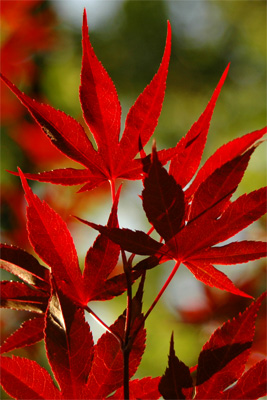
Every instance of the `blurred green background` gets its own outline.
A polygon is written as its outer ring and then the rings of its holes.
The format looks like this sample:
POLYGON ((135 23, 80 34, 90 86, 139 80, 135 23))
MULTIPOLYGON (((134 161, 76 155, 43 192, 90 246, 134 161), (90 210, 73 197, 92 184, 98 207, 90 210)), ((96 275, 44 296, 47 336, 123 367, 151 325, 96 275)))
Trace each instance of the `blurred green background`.
MULTIPOLYGON (((170 20, 173 33, 171 58, 166 93, 161 116, 154 136, 158 149, 173 147, 189 129, 205 108, 220 77, 229 62, 231 67, 215 109, 207 144, 203 157, 204 161, 222 144, 246 133, 262 128, 266 123, 266 1, 171 1, 167 0, 147 1, 116 0, 66 1, 40 1, 32 16, 49 11, 46 27, 53 38, 52 44, 47 48, 30 49, 29 56, 37 71, 32 80, 19 75, 20 65, 26 61, 22 59, 16 65, 14 82, 27 93, 46 102, 80 120, 81 114, 78 93, 81 63, 81 30, 83 7, 87 9, 90 37, 94 50, 115 83, 122 106, 123 114, 122 127, 128 110, 158 69, 164 49, 166 34, 166 21, 170 20)), ((195 365, 202 346, 215 328, 228 318, 246 307, 250 302, 216 291, 207 294, 202 284, 195 281, 194 277, 181 268, 175 280, 148 320, 147 349, 137 376, 156 376, 163 373, 167 364, 167 355, 171 333, 174 330, 176 352, 180 359, 190 366, 195 365), (182 312, 195 310, 195 319, 182 312), (211 300, 215 296, 217 304, 210 306, 211 300)), ((106 223, 110 208, 109 194, 106 189, 99 188, 87 194, 75 194, 77 188, 64 188, 46 184, 33 183, 34 190, 41 196, 50 198, 53 206, 64 217, 68 218, 73 208, 80 217, 99 223, 106 223), (78 212, 74 202, 79 203, 78 212)), ((19 140, 14 130, 18 129, 13 117, 3 118, 2 131, 2 178, 3 192, 21 191, 18 179, 6 173, 5 169, 16 170, 18 164, 25 172, 36 172, 71 164, 67 159, 42 159, 39 163, 18 144, 19 140)), ((130 182, 124 185, 119 215, 121 226, 145 230, 149 229, 138 195, 142 192, 140 183, 130 182)), ((261 187, 266 183, 266 146, 264 143, 255 153, 237 193, 241 194, 261 187)), ((250 263, 245 265, 222 269, 239 285, 256 281, 255 285, 249 288, 256 296, 264 290, 263 263, 250 263)), ((14 244, 12 233, 19 223, 16 207, 21 207, 21 215, 25 206, 23 201, 12 206, 8 196, 4 196, 2 208, 2 240, 14 244)), ((145 311, 151 303, 170 272, 172 265, 165 264, 149 272, 146 283, 144 305, 145 311)), ((82 261, 86 251, 94 239, 94 233, 69 219, 69 226, 82 261)), ((125 295, 118 299, 102 304, 92 304, 92 308, 108 323, 112 323, 125 307, 125 295)), ((253 225, 253 229, 245 232, 242 237, 263 238, 265 231, 264 220, 253 225)), ((4 311, 4 331, 8 333, 7 320, 14 330, 16 311, 4 311)), ((2 34, 2 47, 8 38, 5 30, 2 34)), ((20 119, 31 123, 30 118, 24 113, 20 119)), ((13 8, 18 2, 2 1, 13 8)), ((96 338, 101 334, 92 322, 96 338)), ((40 363, 45 363, 40 349, 40 363)), ((17 26, 24 23, 22 17, 17 26)))

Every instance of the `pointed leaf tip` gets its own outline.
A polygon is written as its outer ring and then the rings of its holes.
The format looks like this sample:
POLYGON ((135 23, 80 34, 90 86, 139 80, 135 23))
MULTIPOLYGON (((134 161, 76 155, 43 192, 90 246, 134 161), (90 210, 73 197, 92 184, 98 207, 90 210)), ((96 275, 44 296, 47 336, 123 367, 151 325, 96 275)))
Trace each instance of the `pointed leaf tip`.
POLYGON ((87 18, 87 14, 86 9, 84 6, 83 15, 83 25, 84 27, 88 27, 87 18))
POLYGON ((33 194, 31 190, 23 173, 21 169, 18 166, 18 171, 21 181, 23 189, 25 193, 25 197, 29 205, 29 201, 31 197, 33 194))
POLYGON ((170 399, 192 399, 193 391, 193 382, 191 377, 189 368, 182 362, 178 358, 175 353, 174 346, 174 341, 173 334, 172 332, 170 344, 170 349, 168 359, 168 365, 163 376, 162 376, 158 387, 159 391, 165 400, 170 399))

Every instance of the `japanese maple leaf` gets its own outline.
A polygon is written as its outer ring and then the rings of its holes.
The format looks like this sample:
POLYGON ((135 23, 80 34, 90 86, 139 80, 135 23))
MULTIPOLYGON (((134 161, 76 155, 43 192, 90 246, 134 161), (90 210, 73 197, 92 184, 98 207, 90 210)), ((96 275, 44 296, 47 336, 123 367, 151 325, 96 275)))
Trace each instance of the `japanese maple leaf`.
POLYGON ((253 143, 265 133, 265 128, 242 137, 221 147, 216 153, 217 157, 213 156, 205 163, 188 189, 184 192, 181 185, 176 180, 174 175, 169 173, 164 169, 157 156, 156 150, 153 151, 151 166, 144 180, 144 189, 142 193, 143 207, 149 220, 159 234, 164 239, 165 244, 158 242, 143 232, 135 232, 128 229, 110 228, 82 221, 105 234, 128 251, 142 255, 151 255, 148 259, 142 261, 134 268, 139 269, 149 269, 165 261, 172 259, 176 260, 176 270, 182 262, 199 280, 208 285, 240 295, 249 296, 237 289, 226 275, 214 268, 214 264, 235 264, 257 259, 266 256, 266 243, 262 242, 246 241, 235 242, 219 247, 213 246, 230 238, 266 213, 266 187, 242 196, 231 203, 231 198, 243 176, 246 169, 251 155, 257 146, 253 143), (193 185, 194 191, 190 190, 193 185))
POLYGON ((267 293, 264 293, 241 314, 224 324, 214 332, 208 342, 204 345, 199 357, 197 367, 190 369, 175 355, 173 337, 172 335, 171 341, 168 366, 159 384, 159 390, 164 399, 212 399, 216 400, 223 399, 257 399, 267 393, 266 384, 267 380, 266 376, 266 360, 259 362, 244 373, 245 366, 252 346, 255 328, 255 322, 258 310, 267 293), (196 369, 196 382, 194 387, 193 380, 191 375, 196 369))
MULTIPOLYGON (((42 368, 36 362, 13 356, 12 358, 2 357, 1 362, 1 382, 4 389, 12 396, 16 398, 39 399, 49 398, 58 399, 104 399, 116 390, 117 398, 121 398, 123 379, 123 359, 120 340, 124 335, 125 327, 125 318, 122 314, 105 334, 94 345, 91 331, 88 324, 85 320, 83 310, 75 305, 67 297, 53 289, 45 319, 45 342, 47 354, 54 376, 58 383, 60 391, 55 386, 50 375, 42 368)), ((135 398, 147 398, 151 395, 156 399, 160 397, 157 387, 160 378, 145 378, 130 382, 130 389, 135 398)), ((139 366, 145 347, 145 331, 143 327, 138 333, 133 343, 129 363, 129 373, 130 379, 139 366)), ((134 323, 131 329, 135 329, 134 323)))
MULTIPOLYGON (((90 301, 110 298, 122 292, 126 289, 126 284, 124 274, 119 275, 109 279, 107 278, 116 266, 120 250, 120 247, 102 235, 97 238, 92 248, 89 249, 85 261, 85 267, 82 274, 79 266, 77 253, 70 233, 65 223, 60 216, 43 201, 36 196, 29 187, 25 178, 21 172, 21 178, 28 204, 27 211, 27 220, 29 239, 35 251, 44 262, 50 267, 53 278, 62 292, 76 303, 84 306, 90 301)), ((112 227, 117 226, 117 207, 119 196, 118 192, 109 220, 108 225, 112 227)))
MULTIPOLYGON (((156 74, 149 85, 143 91, 129 111, 126 120, 124 131, 120 141, 121 108, 115 87, 107 72, 97 58, 89 41, 86 12, 84 10, 83 30, 83 50, 80 93, 80 100, 85 121, 94 137, 97 145, 96 151, 81 125, 75 120, 61 111, 55 109, 51 106, 39 103, 23 93, 11 83, 8 79, 1 75, 2 79, 28 110, 54 145, 67 156, 82 165, 85 169, 75 169, 71 168, 61 169, 35 174, 26 174, 26 178, 58 184, 69 185, 85 184, 80 191, 93 189, 106 181, 113 181, 117 178, 130 179, 141 179, 143 171, 143 161, 135 157, 143 146, 147 143, 154 131, 161 111, 165 90, 171 47, 171 28, 169 22, 165 49, 161 64, 156 74)), ((176 152, 176 148, 161 151, 158 155, 164 164, 173 157, 176 152)))
MULTIPOLYGON (((83 307, 91 300, 107 300, 124 292, 127 286, 125 275, 122 274, 109 278, 110 274, 116 267, 120 250, 120 246, 114 243, 104 235, 99 235, 87 253, 83 273, 80 270, 76 250, 71 236, 66 224, 56 212, 34 195, 21 172, 21 177, 28 203, 27 214, 27 224, 29 239, 35 251, 46 263, 51 269, 45 267, 31 254, 17 247, 3 244, 1 248, 1 254, 0 267, 20 278, 24 282, 1 281, 1 306, 18 310, 30 311, 34 313, 41 313, 43 318, 47 308, 51 290, 50 279, 53 278, 60 289, 77 304, 83 307)), ((18 347, 32 344, 43 338, 42 326, 40 321, 37 335, 36 326, 37 319, 33 318, 22 325, 2 347, 1 351, 5 352, 18 347)), ((119 197, 118 193, 108 222, 108 226, 117 226, 117 205, 119 197)), ((138 272, 133 272, 132 276, 136 278, 141 274, 138 272)))

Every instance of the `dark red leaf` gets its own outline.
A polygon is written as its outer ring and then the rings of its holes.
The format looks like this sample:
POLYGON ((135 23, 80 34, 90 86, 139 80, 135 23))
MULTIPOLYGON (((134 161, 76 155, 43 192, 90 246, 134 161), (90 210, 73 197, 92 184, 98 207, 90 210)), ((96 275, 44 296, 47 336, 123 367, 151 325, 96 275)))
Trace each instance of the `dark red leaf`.
POLYGON ((186 197, 190 198, 196 191, 199 185, 210 175, 218 168, 229 161, 242 154, 248 149, 267 132, 267 128, 265 128, 252 132, 225 144, 216 151, 205 163, 198 172, 194 180, 190 186, 186 191, 186 197))
MULTIPOLYGON (((140 400, 138 399, 147 400, 152 400, 150 399, 156 400, 160 398, 160 394, 158 390, 158 384, 160 380, 160 377, 153 378, 148 377, 141 379, 136 379, 129 382, 130 395, 129 400, 140 400)), ((107 399, 116 400, 124 400, 124 392, 123 388, 120 388, 111 396, 107 399)))
POLYGON ((152 156, 152 163, 148 175, 144 180, 144 189, 142 193, 143 207, 150 222, 161 236, 167 241, 176 235, 180 229, 183 220, 185 208, 184 203, 184 194, 181 187, 174 179, 162 166, 158 159, 156 151, 154 148, 152 156))
POLYGON ((193 197, 192 203, 190 209, 189 220, 193 220, 211 208, 217 213, 208 217, 212 218, 217 218, 228 205, 232 195, 235 191, 243 176, 248 164, 251 155, 255 149, 254 146, 242 155, 237 157, 223 165, 214 171, 205 181, 201 183, 193 197), (212 208, 220 201, 220 208, 212 208))
POLYGON ((227 75, 230 65, 228 65, 223 74, 205 110, 198 119, 192 126, 187 134, 177 145, 177 155, 172 159, 169 172, 182 187, 186 186, 194 176, 199 166, 206 141, 211 119, 219 94, 227 75))
POLYGON ((191 222, 186 225, 184 229, 177 234, 176 237, 180 251, 177 258, 184 262, 197 251, 203 250, 213 245, 224 241, 230 238, 240 231, 244 229, 253 222, 260 218, 266 211, 266 188, 262 188, 247 194, 245 194, 229 205, 220 218, 214 219, 212 216, 217 213, 216 209, 220 209, 220 203, 218 203, 207 211, 191 222))
POLYGON ((45 341, 48 359, 56 379, 61 389, 63 398, 68 399, 78 399, 87 398, 85 392, 85 386, 91 366, 93 354, 93 341, 89 326, 85 321, 84 316, 84 312, 81 308, 77 308, 74 304, 62 295, 58 293, 58 295, 54 292, 50 300, 49 307, 46 317, 45 337, 45 341))
POLYGON ((3 281, 0 283, 1 287, 1 307, 27 311, 42 313, 46 310, 49 298, 48 293, 43 293, 45 292, 35 290, 24 284, 24 283, 8 281, 3 281))
POLYGON ((51 377, 48 372, 34 361, 23 358, 12 356, 12 358, 1 356, 1 371, 0 375, 1 383, 5 391, 11 396, 16 399, 30 399, 34 400, 41 399, 45 400, 49 399, 53 400, 61 398, 60 392, 55 386, 51 377))
POLYGON ((200 354, 198 362, 196 389, 196 399, 209 399, 213 398, 213 394, 224 390, 242 376, 251 348, 255 329, 255 322, 258 310, 262 302, 266 296, 266 292, 264 294, 241 314, 233 320, 227 322, 220 328, 215 331, 208 342, 204 346, 200 354))
POLYGON ((262 360, 256 364, 246 372, 245 372, 234 386, 227 390, 221 395, 220 399, 231 400, 239 399, 253 400, 259 399, 267 394, 267 360, 262 360))
MULTIPOLYGON (((151 255, 151 257, 138 263, 134 268, 139 270, 152 268, 161 263, 170 259, 174 259, 184 263, 193 273, 197 278, 206 284, 244 296, 251 297, 248 295, 236 288, 230 280, 222 273, 216 270, 211 264, 210 258, 205 259, 206 252, 213 251, 211 246, 227 239, 234 235, 262 216, 266 211, 266 189, 264 188, 242 196, 234 202, 230 204, 218 219, 213 216, 219 216, 224 206, 220 205, 225 202, 226 195, 218 189, 219 193, 214 205, 211 196, 210 199, 209 208, 192 220, 164 245, 154 241, 147 235, 141 232, 135 232, 124 229, 110 229, 89 223, 87 224, 106 234, 110 238, 122 246, 125 250, 142 255, 151 255)), ((222 264, 227 264, 232 259, 246 261, 259 258, 265 256, 266 252, 263 244, 255 244, 255 248, 252 252, 252 241, 246 250, 245 248, 241 257, 242 247, 242 241, 241 244, 230 245, 229 247, 225 247, 225 261, 223 260, 222 253, 217 253, 221 255, 220 260, 222 264)), ((232 185, 229 183, 228 188, 232 185)), ((213 250, 218 252, 221 250, 213 250)))
POLYGON ((15 246, 3 244, 1 244, 1 254, 0 267, 13 274, 17 276, 25 282, 37 288, 45 291, 49 291, 50 286, 49 277, 49 270, 40 264, 36 258, 30 254, 23 250, 15 246))
POLYGON ((1 354, 19 348, 32 345, 43 339, 44 335, 43 331, 44 329, 44 316, 40 316, 26 321, 21 325, 21 327, 5 340, 5 342, 1 345, 0 350, 1 354))
POLYGON ((181 361, 178 358, 175 354, 173 337, 173 333, 171 337, 168 365, 165 372, 160 381, 158 387, 160 392, 164 399, 168 400, 177 399, 192 399, 193 393, 193 382, 192 378, 190 374, 190 369, 181 361))
POLYGON ((92 223, 79 218, 77 219, 91 227, 106 235, 108 237, 113 241, 121 246, 125 250, 134 253, 142 255, 146 255, 153 254, 162 247, 162 244, 153 239, 148 235, 141 231, 133 231, 129 229, 121 228, 110 228, 92 223))

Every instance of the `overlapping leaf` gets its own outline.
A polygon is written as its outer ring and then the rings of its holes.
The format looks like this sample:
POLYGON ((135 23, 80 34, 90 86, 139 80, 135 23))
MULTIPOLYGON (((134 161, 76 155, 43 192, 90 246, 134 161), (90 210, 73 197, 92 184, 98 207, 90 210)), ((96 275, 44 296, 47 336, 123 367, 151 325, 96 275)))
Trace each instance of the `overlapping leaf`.
POLYGON ((160 381, 159 386, 159 390, 164 399, 192 399, 193 393, 193 381, 190 372, 189 368, 181 361, 178 358, 175 354, 173 336, 172 334, 171 338, 169 358, 168 362, 168 366, 165 372, 160 381))
POLYGON ((216 393, 221 393, 241 377, 243 372, 249 355, 253 340, 255 328, 255 321, 260 306, 266 296, 265 292, 249 307, 241 314, 231 321, 226 322, 223 326, 215 331, 208 342, 204 345, 199 357, 198 363, 196 387, 196 399, 210 399, 216 393))
POLYGON ((205 284, 240 295, 249 296, 237 289, 226 275, 214 268, 212 264, 226 264, 251 261, 266 256, 266 244, 262 242, 237 242, 220 247, 213 246, 227 240, 259 218, 266 212, 266 187, 242 196, 231 203, 231 198, 243 176, 246 169, 251 155, 257 146, 252 144, 267 131, 264 129, 245 136, 238 141, 238 151, 233 151, 232 141, 217 151, 226 162, 215 162, 219 167, 213 169, 208 159, 207 163, 208 167, 203 166, 202 175, 209 170, 210 174, 196 186, 196 191, 187 198, 187 190, 184 195, 180 186, 165 169, 164 169, 154 153, 148 174, 144 181, 144 189, 142 194, 143 206, 149 220, 157 231, 165 240, 165 244, 158 243, 142 232, 109 228, 90 223, 88 224, 106 235, 128 251, 143 255, 151 255, 148 259, 142 261, 134 268, 139 269, 149 269, 167 260, 174 259, 185 264, 195 276, 205 284), (235 156, 229 159, 226 148, 235 156))
MULTIPOLYGON (((123 337, 125 329, 125 316, 121 315, 115 323, 109 328, 111 332, 106 332, 94 346, 90 328, 84 318, 83 310, 75 305, 67 297, 53 289, 46 316, 45 329, 45 340, 48 359, 55 377, 60 388, 59 392, 48 373, 40 367, 37 363, 18 357, 11 359, 3 356, 1 366, 1 382, 4 389, 12 396, 16 398, 39 399, 68 399, 72 398, 79 399, 94 399, 105 398, 117 389, 119 394, 123 391, 119 388, 123 385, 123 359, 120 340, 118 339, 123 337)), ((145 348, 145 329, 141 328, 133 343, 130 356, 129 369, 130 377, 134 374, 140 363, 145 348)), ((158 399, 157 383, 160 378, 134 381, 130 385, 137 396, 142 395, 150 396, 156 394, 158 399)), ((134 323, 131 332, 135 329, 134 323)))
POLYGON ((227 75, 230 63, 225 70, 206 108, 197 121, 192 126, 184 138, 177 144, 177 155, 172 160, 170 166, 170 173, 175 179, 177 183, 184 187, 189 183, 195 174, 199 166, 205 145, 212 115, 219 95, 227 75))
POLYGON ((167 172, 162 166, 158 159, 156 151, 154 149, 152 157, 152 164, 148 176, 144 180, 144 189, 142 194, 143 200, 143 207, 149 220, 160 235, 167 241, 176 235, 180 229, 184 216, 185 211, 184 202, 184 194, 180 185, 176 183, 175 179, 170 175, 167 172))
MULTIPOLYGON (((59 388, 54 384, 50 375, 35 362, 17 357, 2 357, 0 378, 3 387, 13 398, 42 399, 75 399, 124 398, 124 364, 123 351, 129 350, 129 379, 135 374, 143 355, 146 336, 142 306, 144 271, 168 260, 176 260, 176 270, 182 262, 201 282, 246 297, 250 296, 236 288, 226 275, 214 268, 215 264, 234 264, 257 259, 266 256, 266 244, 262 242, 244 241, 217 246, 260 218, 266 212, 266 187, 232 200, 231 198, 242 178, 259 139, 266 133, 266 128, 250 133, 223 146, 214 153, 197 173, 215 105, 229 68, 225 70, 204 112, 176 147, 146 156, 142 150, 154 132, 160 115, 165 91, 171 47, 171 31, 169 22, 164 54, 158 72, 133 105, 126 118, 125 129, 120 140, 121 108, 113 81, 97 58, 89 40, 86 13, 84 11, 83 30, 83 52, 80 93, 80 100, 84 118, 96 142, 96 151, 81 125, 65 113, 31 99, 17 88, 6 77, 0 76, 28 110, 55 147, 67 156, 82 165, 83 169, 66 168, 38 174, 26 174, 27 178, 67 185, 83 184, 81 191, 93 189, 106 181, 114 183, 114 179, 143 179, 144 189, 142 193, 143 207, 148 219, 161 238, 158 242, 144 232, 118 228, 117 216, 119 190, 115 198, 111 213, 106 227, 83 221, 101 232, 94 244, 87 252, 84 271, 80 270, 75 246, 66 224, 58 214, 32 192, 23 174, 19 172, 27 201, 27 223, 29 238, 36 253, 50 268, 45 268, 31 255, 17 247, 2 245, 1 267, 19 277, 23 282, 1 282, 1 306, 35 312, 34 318, 25 322, 1 347, 1 353, 33 344, 44 338, 48 359, 59 388), (90 300, 106 300, 120 294, 142 273, 142 279, 135 297, 128 291, 128 308, 95 344, 83 310, 90 300), (125 274, 109 278, 117 263, 121 248, 137 254, 150 256, 131 269, 133 257, 123 263, 129 267, 128 282, 125 274), (171 159, 169 174, 162 166, 171 159), (142 159, 134 159, 140 151, 142 159)), ((257 398, 266 394, 266 363, 262 361, 243 374, 253 340, 257 312, 266 294, 264 294, 242 314, 215 331, 200 353, 195 387, 188 367, 175 356, 173 337, 171 341, 168 366, 162 378, 147 378, 129 381, 130 399, 158 399, 161 393, 165 399, 216 399, 257 398)))
MULTIPOLYGON (((140 399, 145 400, 149 400, 153 399, 156 400, 160 398, 160 394, 158 390, 158 386, 160 379, 159 377, 153 378, 148 377, 141 379, 137 379, 130 381, 129 388, 130 386, 130 395, 129 400, 136 400, 140 399)), ((113 395, 108 398, 114 400, 124 400, 124 393, 123 388, 119 388, 113 395)))
POLYGON ((216 400, 223 399, 257 399, 266 394, 266 360, 257 363, 253 367, 243 374, 244 370, 251 348, 254 335, 256 317, 260 306, 267 294, 265 292, 241 314, 234 319, 225 323, 222 327, 217 329, 203 348, 199 356, 195 387, 188 367, 179 360, 174 351, 173 336, 171 340, 169 359, 168 366, 159 384, 159 391, 165 399, 192 399, 194 394, 194 399, 212 399, 216 400))
MULTIPOLYGON (((28 204, 27 215, 29 239, 35 251, 51 268, 52 275, 56 282, 58 288, 68 297, 77 304, 84 306, 90 301, 107 299, 119 294, 126 290, 126 283, 124 275, 118 275, 108 280, 108 276, 115 267, 117 263, 119 252, 119 246, 114 244, 108 239, 100 235, 96 240, 93 246, 88 252, 85 263, 85 268, 83 274, 81 272, 75 247, 71 236, 66 224, 58 214, 43 201, 43 202, 31 191, 23 174, 21 172, 21 178, 28 204)), ((117 196, 108 224, 112 226, 116 226, 117 217, 116 216, 119 196, 117 196)))
MULTIPOLYGON (((54 145, 62 152, 70 158, 83 165, 86 169, 75 169, 71 168, 61 169, 35 174, 26 174, 26 178, 58 184, 69 185, 84 184, 82 191, 92 189, 109 180, 114 180, 118 177, 128 179, 140 179, 142 175, 142 160, 133 160, 140 150, 140 145, 144 146, 154 132, 161 110, 165 91, 171 46, 171 30, 169 22, 165 50, 161 64, 151 83, 147 86, 129 111, 121 141, 119 141, 121 117, 121 108, 114 84, 106 71, 96 56, 89 40, 86 13, 84 11, 83 32, 83 52, 80 93, 80 99, 84 117, 95 139, 98 149, 96 151, 87 136, 83 128, 76 120, 62 112, 48 105, 42 104, 32 99, 20 91, 5 77, 1 75, 3 80, 28 110, 54 145)), ((158 155, 164 164, 173 157, 176 152, 176 148, 163 151, 158 155)))
MULTIPOLYGON (((106 300, 125 292, 127 285, 125 275, 122 274, 109 278, 110 274, 116 266, 118 259, 120 247, 103 235, 98 236, 93 246, 89 249, 85 261, 85 267, 82 275, 79 268, 77 255, 72 238, 65 223, 58 214, 36 196, 29 187, 25 178, 21 172, 21 177, 28 203, 27 216, 28 232, 30 241, 37 254, 47 263, 51 270, 41 265, 35 257, 18 247, 7 245, 1 245, 1 257, 0 266, 9 272, 19 277, 24 283, 20 282, 6 281, 1 282, 1 306, 18 310, 30 311, 36 313, 45 313, 47 308, 51 290, 50 281, 51 277, 55 280, 57 287, 76 304, 84 306, 91 300, 106 300)), ((36 327, 37 318, 24 323, 9 339, 1 351, 9 351, 15 348, 32 344, 43 338, 42 322, 36 327)), ((117 226, 117 207, 119 196, 118 192, 108 223, 109 226, 117 226)), ((133 272, 133 279, 139 276, 140 272, 133 272)))
POLYGON ((266 395, 267 379, 267 360, 262 360, 256 364, 246 372, 245 372, 234 386, 222 393, 221 399, 250 399, 252 400, 260 398, 266 395))
POLYGON ((6 281, 1 281, 1 307, 34 312, 41 313, 45 312, 47 305, 49 297, 49 293, 45 293, 41 291, 37 291, 25 284, 20 282, 6 281))
POLYGON ((7 271, 17 276, 25 282, 34 287, 41 290, 46 291, 50 288, 49 276, 49 269, 41 265, 36 258, 27 252, 15 246, 3 244, 0 244, 1 254, 0 266, 7 271))
POLYGON ((93 355, 93 340, 89 325, 85 322, 83 310, 75 305, 64 296, 53 291, 46 317, 45 336, 45 341, 48 359, 56 379, 61 389, 62 397, 66 399, 77 399, 86 398, 85 393, 86 383, 91 367, 93 355))

